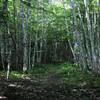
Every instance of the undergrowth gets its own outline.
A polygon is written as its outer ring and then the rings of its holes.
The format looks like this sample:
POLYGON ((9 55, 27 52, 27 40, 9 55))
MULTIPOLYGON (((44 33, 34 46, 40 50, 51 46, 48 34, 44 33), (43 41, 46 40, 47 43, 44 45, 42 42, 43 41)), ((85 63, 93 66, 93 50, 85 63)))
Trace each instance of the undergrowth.
MULTIPOLYGON (((60 81, 61 81, 61 78, 64 84, 74 85, 82 87, 86 86, 90 87, 99 86, 100 84, 100 77, 96 77, 94 74, 90 73, 86 73, 80 70, 81 69, 77 66, 69 63, 63 63, 65 64, 51 65, 44 65, 32 67, 34 68, 29 72, 27 74, 25 73, 15 71, 11 71, 9 78, 14 80, 21 79, 24 77, 28 77, 32 78, 34 77, 40 80, 41 79, 43 81, 48 78, 51 77, 51 81, 52 79, 51 75, 52 76, 54 76, 56 80, 57 79, 60 81), (59 75, 60 77, 58 78, 55 77, 58 77, 59 75)), ((6 72, 1 71, 0 74, 0 76, 6 76, 6 72)))

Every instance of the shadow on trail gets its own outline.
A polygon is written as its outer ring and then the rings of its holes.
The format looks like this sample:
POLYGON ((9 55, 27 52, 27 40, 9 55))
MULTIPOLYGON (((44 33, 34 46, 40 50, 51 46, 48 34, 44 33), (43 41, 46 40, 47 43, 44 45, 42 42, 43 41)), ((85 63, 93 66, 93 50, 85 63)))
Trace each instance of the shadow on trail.
MULTIPOLYGON (((98 87, 96 87, 92 88, 94 87, 86 88, 87 87, 82 88, 74 86, 73 86, 62 84, 55 85, 55 82, 54 84, 46 85, 46 84, 43 86, 38 84, 40 83, 36 82, 35 82, 27 80, 21 80, 17 81, 9 80, 10 81, 5 80, 1 80, 0 83, 0 97, 3 97, 1 98, 0 99, 1 100, 100 100, 100 88, 98 87), (6 98, 3 98, 4 97, 6 98)), ((49 84, 48 82, 47 84, 49 84)))

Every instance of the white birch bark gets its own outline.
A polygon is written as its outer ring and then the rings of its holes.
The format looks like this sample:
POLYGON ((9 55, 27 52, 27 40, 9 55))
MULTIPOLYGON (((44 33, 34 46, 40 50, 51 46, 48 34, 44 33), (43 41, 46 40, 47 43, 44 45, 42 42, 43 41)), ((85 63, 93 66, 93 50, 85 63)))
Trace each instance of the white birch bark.
POLYGON ((28 60, 27 57, 28 59, 27 54, 27 36, 26 27, 25 18, 26 18, 24 10, 24 5, 21 1, 21 13, 22 21, 22 25, 23 39, 23 72, 26 72, 27 70, 28 64, 28 60))

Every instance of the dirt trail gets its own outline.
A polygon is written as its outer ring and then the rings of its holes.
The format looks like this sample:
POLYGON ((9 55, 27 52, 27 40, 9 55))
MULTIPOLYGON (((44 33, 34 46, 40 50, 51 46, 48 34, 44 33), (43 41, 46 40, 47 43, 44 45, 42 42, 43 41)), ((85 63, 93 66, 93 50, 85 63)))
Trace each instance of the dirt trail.
MULTIPOLYGON (((5 78, 0 80, 0 96, 4 96, 8 98, 5 100, 100 100, 100 89, 99 87, 83 88, 78 87, 74 86, 70 86, 69 84, 69 86, 62 83, 60 84, 55 83, 49 84, 49 82, 48 81, 43 84, 37 79, 36 81, 34 80, 18 80, 17 81, 13 80, 8 80, 8 82, 5 78)), ((2 100, 4 99, 0 99, 1 100, 2 100)), ((48 78, 47 80, 49 80, 48 78)))

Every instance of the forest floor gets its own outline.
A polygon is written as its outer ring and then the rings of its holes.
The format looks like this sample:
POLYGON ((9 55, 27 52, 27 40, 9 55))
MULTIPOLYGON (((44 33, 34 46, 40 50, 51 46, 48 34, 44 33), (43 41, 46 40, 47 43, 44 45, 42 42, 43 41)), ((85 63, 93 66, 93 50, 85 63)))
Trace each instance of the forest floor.
POLYGON ((10 73, 9 80, 6 79, 6 73, 2 72, 0 72, 0 96, 0 100, 100 100, 100 77, 92 74, 93 73, 85 73, 81 71, 80 70, 79 68, 70 64, 62 64, 60 65, 50 65, 40 66, 34 67, 32 71, 28 74, 24 74, 20 72, 14 72, 14 71, 10 73), (3 98, 5 97, 8 99, 1 99, 2 98, 3 98))

